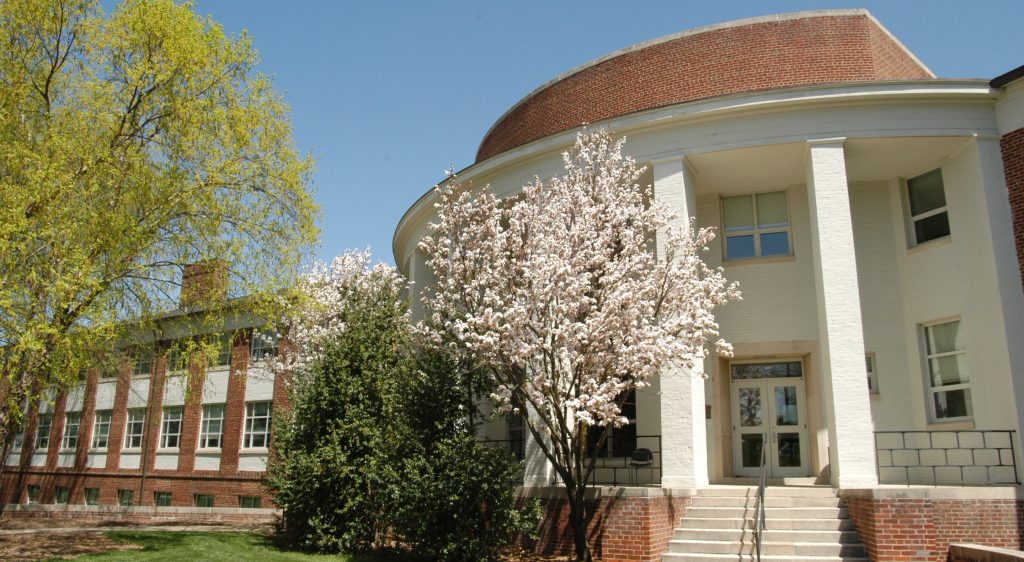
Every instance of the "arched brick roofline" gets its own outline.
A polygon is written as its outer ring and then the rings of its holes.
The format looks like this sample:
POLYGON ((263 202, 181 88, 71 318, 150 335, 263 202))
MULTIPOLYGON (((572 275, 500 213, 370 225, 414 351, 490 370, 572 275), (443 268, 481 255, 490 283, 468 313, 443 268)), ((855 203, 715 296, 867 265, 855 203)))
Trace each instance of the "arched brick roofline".
POLYGON ((477 162, 540 138, 589 123, 672 104, 732 94, 798 86, 853 81, 911 80, 934 78, 934 74, 865 10, 825 10, 761 17, 698 28, 647 42, 601 57, 547 83, 516 104, 491 127, 478 148, 477 162))

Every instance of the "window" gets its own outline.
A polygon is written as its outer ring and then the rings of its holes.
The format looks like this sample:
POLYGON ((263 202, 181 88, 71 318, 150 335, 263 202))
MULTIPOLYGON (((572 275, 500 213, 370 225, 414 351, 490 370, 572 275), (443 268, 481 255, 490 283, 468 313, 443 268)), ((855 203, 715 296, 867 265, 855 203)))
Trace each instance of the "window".
POLYGON ((180 444, 182 417, 182 407, 181 406, 163 408, 160 445, 161 448, 178 448, 180 444))
POLYGON ((251 344, 250 356, 252 361, 259 361, 269 357, 276 356, 278 345, 278 337, 275 332, 267 330, 259 330, 253 332, 251 344))
POLYGON ((68 503, 69 495, 69 488, 64 486, 55 486, 55 492, 54 503, 57 504, 65 505, 68 503))
POLYGON ((589 428, 587 434, 587 451, 593 451, 596 447, 598 457, 630 457, 637 448, 636 417, 636 401, 635 390, 630 390, 628 395, 621 407, 621 415, 628 419, 629 423, 621 427, 611 429, 608 433, 604 442, 598 443, 604 433, 605 427, 596 425, 589 428))
POLYGON ((39 485, 29 485, 26 487, 27 503, 32 504, 38 504, 40 499, 41 489, 39 485))
POLYGON ((108 410, 101 410, 95 412, 91 447, 95 449, 106 449, 108 446, 110 427, 112 416, 112 411, 108 410))
POLYGON ((39 414, 36 433, 36 449, 43 450, 48 449, 52 424, 52 414, 39 414))
POLYGON ((86 505, 99 505, 100 495, 100 488, 85 488, 85 501, 86 505))
POLYGON ((949 236, 950 228, 941 169, 937 169, 907 180, 907 192, 910 218, 913 226, 913 237, 914 245, 949 236))
POLYGON ((727 197, 722 198, 723 216, 723 230, 725 238, 725 259, 730 260, 763 257, 792 255, 786 191, 727 197))
POLYGON ((943 421, 970 418, 973 414, 970 396, 969 382, 963 340, 963 333, 960 320, 924 326, 924 332, 926 359, 926 370, 929 380, 930 403, 934 420, 943 421))
POLYGON ((257 496, 239 496, 239 503, 241 508, 261 508, 261 498, 257 496))
POLYGON ((506 419, 507 421, 507 436, 510 448, 514 457, 521 462, 525 457, 525 426, 524 419, 522 414, 509 414, 506 419))
POLYGON ((229 366, 231 362, 232 348, 232 334, 228 333, 223 333, 218 336, 217 345, 218 354, 215 359, 214 366, 229 366))
POLYGON ((207 494, 194 494, 194 503, 195 507, 214 507, 214 496, 207 494))
POLYGON ((243 438, 243 448, 264 448, 268 446, 268 439, 270 428, 270 420, 271 402, 251 402, 246 404, 246 414, 243 438))
POLYGON ((65 417, 65 423, 62 441, 61 448, 67 450, 73 450, 77 448, 78 442, 78 438, 81 416, 81 412, 68 412, 65 417))
POLYGON ((135 351, 133 369, 133 376, 143 376, 151 374, 153 362, 153 350, 149 348, 140 348, 135 351))
POLYGON ((143 439, 145 423, 145 409, 130 409, 128 413, 126 425, 124 444, 124 449, 132 449, 141 448, 143 439))
POLYGON ((866 365, 868 389, 870 394, 878 394, 879 390, 875 366, 875 357, 874 353, 868 353, 866 356, 866 365))
POLYGON ((222 439, 224 415, 224 404, 212 404, 203 406, 201 429, 199 441, 199 449, 214 448, 220 448, 222 443, 222 439))
POLYGON ((118 489, 118 505, 123 506, 134 506, 134 491, 127 489, 118 489))
POLYGON ((9 454, 16 454, 20 453, 23 447, 24 441, 24 429, 20 429, 15 433, 10 450, 9 449, 9 454))
POLYGON ((185 371, 188 367, 189 353, 187 349, 183 348, 183 342, 173 342, 167 356, 167 372, 185 371))
POLYGON ((158 491, 154 493, 154 506, 162 506, 164 507, 171 506, 172 494, 169 492, 162 492, 158 491))

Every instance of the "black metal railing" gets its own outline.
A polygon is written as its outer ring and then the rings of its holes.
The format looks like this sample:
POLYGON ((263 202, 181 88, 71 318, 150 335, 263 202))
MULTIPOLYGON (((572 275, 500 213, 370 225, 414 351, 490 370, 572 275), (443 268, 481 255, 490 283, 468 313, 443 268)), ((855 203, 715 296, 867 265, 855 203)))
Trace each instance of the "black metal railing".
POLYGON ((765 438, 762 443, 761 459, 758 486, 755 497, 754 517, 752 533, 757 561, 761 561, 762 540, 763 532, 766 528, 765 515, 765 492, 767 480, 767 448, 763 444, 768 442, 765 438))
POLYGON ((1020 484, 1016 463, 1015 430, 940 430, 936 431, 876 431, 875 436, 879 482, 886 484, 969 485, 1013 485, 1020 484))

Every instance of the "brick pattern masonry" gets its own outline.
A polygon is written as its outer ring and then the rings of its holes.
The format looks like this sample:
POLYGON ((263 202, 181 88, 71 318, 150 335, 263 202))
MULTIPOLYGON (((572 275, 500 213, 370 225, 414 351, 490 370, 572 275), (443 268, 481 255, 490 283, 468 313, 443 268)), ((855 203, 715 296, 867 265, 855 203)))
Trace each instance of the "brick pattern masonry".
POLYGON ((894 41, 875 21, 866 15, 827 15, 715 29, 666 41, 615 56, 561 79, 526 98, 499 120, 483 140, 477 154, 477 162, 548 135, 622 115, 678 103, 738 93, 808 85, 856 81, 929 79, 933 76, 894 41))
POLYGON ((1022 279, 1024 283, 1024 127, 1003 135, 1000 143, 1014 229, 1017 251, 1017 255, 1022 279))
POLYGON ((860 537, 873 561, 923 561, 946 562, 950 543, 973 543, 1005 548, 1020 549, 1024 544, 1024 502, 1012 500, 959 500, 904 498, 880 499, 845 497, 845 502, 860 537))

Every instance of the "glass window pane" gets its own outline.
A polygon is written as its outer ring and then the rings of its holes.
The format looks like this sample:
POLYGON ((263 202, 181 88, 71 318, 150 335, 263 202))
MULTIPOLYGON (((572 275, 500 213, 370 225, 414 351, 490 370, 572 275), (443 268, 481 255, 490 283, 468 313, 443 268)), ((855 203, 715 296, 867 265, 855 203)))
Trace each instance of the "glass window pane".
POLYGON ((757 221, 759 228, 772 228, 788 226, 787 200, 785 192, 774 192, 772 193, 764 193, 756 195, 757 221))
POLYGON ((940 168, 936 170, 908 180, 908 190, 911 212, 913 216, 946 206, 946 201, 944 195, 943 182, 940 168))
POLYGON ((790 255, 789 232, 777 232, 773 233, 760 234, 761 256, 771 256, 790 255))
POLYGON ((726 233, 745 230, 752 230, 754 226, 753 201, 752 197, 748 195, 732 197, 723 198, 724 230, 726 233))
POLYGON ((928 360, 932 378, 932 387, 938 387, 970 382, 966 367, 966 360, 964 354, 956 354, 958 355, 945 356, 928 360))
POLYGON ((927 326, 928 338, 928 354, 933 354, 951 352, 964 349, 963 335, 960 329, 960 320, 931 326, 927 326))
POLYGON ((738 388, 740 425, 746 427, 757 427, 762 425, 762 406, 760 392, 760 388, 738 388))
POLYGON ((744 235, 740 236, 726 236, 726 245, 727 249, 726 254, 727 259, 739 259, 755 257, 754 239, 753 235, 744 235))
POLYGON ((751 467, 756 468, 761 466, 761 461, 763 442, 763 436, 760 434, 742 434, 741 439, 741 446, 743 467, 751 467))
POLYGON ((800 457, 800 439, 798 433, 779 433, 777 437, 778 455, 779 467, 797 467, 801 466, 800 457))
POLYGON ((947 212, 943 212, 914 222, 915 238, 918 244, 948 236, 950 232, 947 212))
POLYGON ((969 389, 959 389, 942 392, 936 392, 934 395, 936 419, 973 416, 970 398, 970 393, 969 389))
POLYGON ((797 397, 796 386, 779 386, 775 388, 775 403, 776 425, 785 426, 795 425, 799 424, 797 397))

